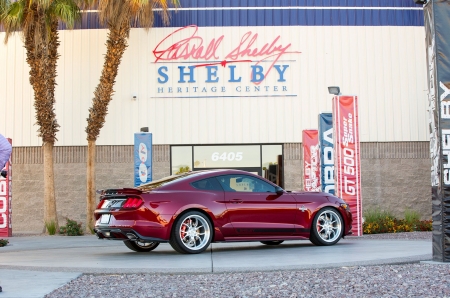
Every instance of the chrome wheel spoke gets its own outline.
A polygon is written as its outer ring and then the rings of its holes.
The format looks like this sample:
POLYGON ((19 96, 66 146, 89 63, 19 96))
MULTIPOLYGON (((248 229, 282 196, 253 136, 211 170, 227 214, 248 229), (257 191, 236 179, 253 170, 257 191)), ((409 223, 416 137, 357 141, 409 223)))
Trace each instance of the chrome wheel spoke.
POLYGON ((203 217, 199 215, 190 215, 183 220, 179 228, 179 236, 183 245, 187 248, 194 250, 199 250, 208 244, 211 231, 208 221, 203 217))
POLYGON ((323 241, 328 242, 332 242, 337 240, 340 236, 342 228, 343 228, 341 220, 338 214, 333 211, 326 210, 321 213, 317 218, 317 223, 316 221, 317 228, 317 232, 319 236, 323 241))

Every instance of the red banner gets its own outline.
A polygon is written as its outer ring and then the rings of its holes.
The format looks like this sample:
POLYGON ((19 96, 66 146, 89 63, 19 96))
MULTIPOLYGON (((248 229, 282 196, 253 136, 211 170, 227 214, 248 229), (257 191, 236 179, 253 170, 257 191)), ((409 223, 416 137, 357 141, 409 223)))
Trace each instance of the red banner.
MULTIPOLYGON (((12 173, 11 156, 10 159, 6 164, 5 168, 8 173, 6 178, 0 176, 0 237, 12 237, 12 227, 11 214, 12 210, 11 205, 12 198, 11 197, 11 176, 12 173)), ((12 143, 10 138, 8 141, 12 143)))
POLYGON ((335 163, 335 186, 336 196, 340 197, 350 206, 353 217, 353 234, 359 236, 363 235, 362 226, 362 211, 361 180, 360 149, 359 136, 358 113, 357 96, 335 96, 333 99, 333 125, 335 132, 335 145, 334 149, 335 163))
POLYGON ((303 130, 302 136, 303 154, 303 189, 306 191, 321 191, 320 184, 320 156, 318 134, 318 130, 303 130))

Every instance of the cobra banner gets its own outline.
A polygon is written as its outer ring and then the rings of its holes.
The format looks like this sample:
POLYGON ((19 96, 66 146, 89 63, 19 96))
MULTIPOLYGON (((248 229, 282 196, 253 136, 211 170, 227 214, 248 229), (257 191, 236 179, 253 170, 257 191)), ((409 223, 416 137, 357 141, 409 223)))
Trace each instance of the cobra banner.
POLYGON ((335 192, 337 196, 342 198, 345 202, 349 204, 353 215, 353 233, 358 236, 362 236, 362 207, 360 165, 360 154, 358 116, 357 96, 335 96, 333 99, 333 123, 335 140, 334 145, 336 185, 335 192))
POLYGON ((320 169, 318 135, 318 130, 303 130, 302 135, 303 157, 303 189, 306 191, 321 191, 320 184, 320 169))
MULTIPOLYGON (((0 176, 0 237, 12 237, 12 210, 11 206, 12 200, 12 194, 11 190, 12 180, 12 171, 11 156, 10 159, 6 164, 5 168, 7 172, 7 178, 0 176)), ((12 144, 11 138, 6 139, 12 144)))
POLYGON ((431 171, 433 232, 432 241, 433 261, 450 262, 450 217, 450 94, 450 12, 450 1, 444 0, 431 0, 424 7, 424 11, 426 38, 426 46, 428 73, 428 90, 430 142, 431 171))
POLYGON ((326 192, 331 194, 335 194, 334 177, 334 170, 333 139, 332 113, 320 113, 319 116, 319 140, 320 156, 321 188, 323 192, 326 192))
POLYGON ((138 186, 152 181, 152 133, 135 133, 134 136, 134 186, 138 186))

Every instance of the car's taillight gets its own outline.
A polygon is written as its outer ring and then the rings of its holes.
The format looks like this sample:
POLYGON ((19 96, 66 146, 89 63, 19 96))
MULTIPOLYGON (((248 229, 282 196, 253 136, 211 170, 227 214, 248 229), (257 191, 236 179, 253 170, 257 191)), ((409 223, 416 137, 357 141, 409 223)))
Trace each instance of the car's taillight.
POLYGON ((138 208, 144 203, 142 199, 140 198, 132 197, 127 198, 127 199, 122 206, 122 208, 127 209, 136 209, 138 208))
POLYGON ((96 209, 100 209, 102 206, 104 201, 102 200, 101 199, 99 203, 96 208, 96 209))

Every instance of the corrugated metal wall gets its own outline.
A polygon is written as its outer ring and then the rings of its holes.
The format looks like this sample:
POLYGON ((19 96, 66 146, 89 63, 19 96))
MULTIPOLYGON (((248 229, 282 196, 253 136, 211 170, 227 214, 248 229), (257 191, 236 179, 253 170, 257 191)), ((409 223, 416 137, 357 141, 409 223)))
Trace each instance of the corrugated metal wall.
MULTIPOLYGON (((329 85, 341 86, 342 94, 358 94, 360 107, 360 134, 362 142, 394 142, 427 141, 427 93, 423 26, 333 26, 330 22, 329 26, 271 26, 199 27, 196 34, 202 37, 205 46, 212 40, 224 35, 224 40, 216 52, 217 58, 206 60, 191 58, 155 62, 153 51, 162 40, 178 28, 152 28, 148 34, 142 29, 132 29, 128 48, 122 61, 116 83, 114 98, 110 105, 106 123, 98 140, 97 145, 129 145, 133 143, 133 135, 140 127, 148 126, 155 144, 256 143, 300 143, 302 129, 318 128, 318 113, 331 111, 331 97, 326 90, 329 85), (204 62, 221 62, 247 32, 259 35, 254 46, 260 48, 280 37, 276 44, 291 45, 288 50, 301 53, 284 54, 278 62, 289 66, 285 73, 286 82, 278 82, 277 72, 273 69, 261 86, 262 91, 254 91, 255 85, 249 81, 250 67, 265 56, 255 57, 251 63, 235 63, 237 76, 242 76, 242 83, 229 83, 229 68, 218 67, 218 83, 205 83, 207 77, 205 68, 195 68, 196 83, 179 83, 179 67, 193 65, 204 62), (158 69, 162 66, 167 67, 168 83, 158 83, 158 69), (199 92, 204 86, 208 89, 206 93, 199 92), (178 87, 183 88, 181 94, 175 91, 178 87), (216 92, 211 91, 212 85, 217 87, 216 92), (222 86, 227 92, 219 92, 222 86), (199 87, 195 93, 193 87, 199 87)), ((61 42, 56 95, 56 113, 60 128, 57 146, 78 146, 87 144, 85 130, 89 107, 101 72, 107 31, 103 29, 60 31, 61 42)), ((14 146, 37 146, 41 144, 36 132, 32 91, 29 81, 23 46, 19 37, 13 37, 7 45, 0 45, 0 132, 13 139, 14 146)), ((181 38, 191 37, 191 31, 180 34, 181 38)), ((179 40, 172 36, 167 40, 174 43, 179 40)), ((267 68, 271 62, 264 61, 260 64, 267 68)), ((366 18, 373 21, 373 15, 366 18)), ((5 36, 0 32, 0 40, 5 36)))

